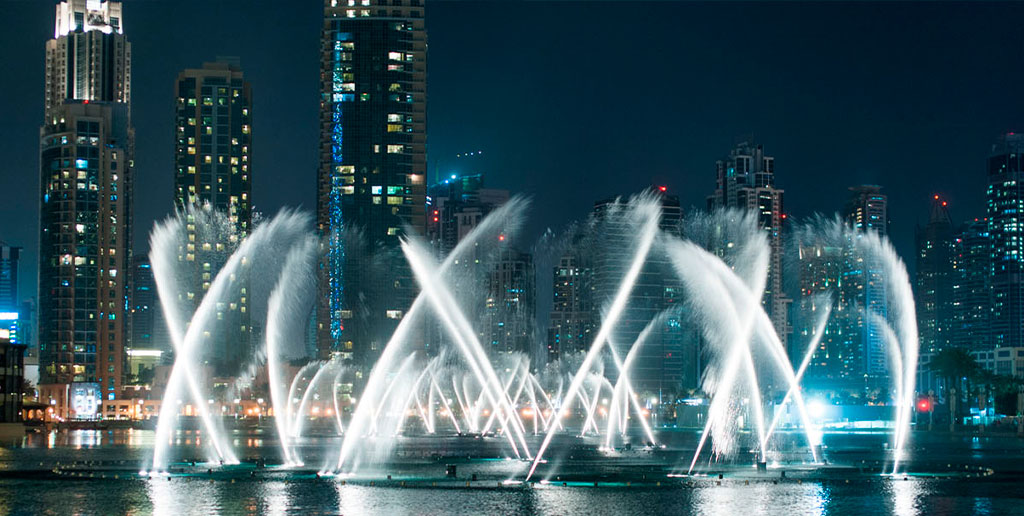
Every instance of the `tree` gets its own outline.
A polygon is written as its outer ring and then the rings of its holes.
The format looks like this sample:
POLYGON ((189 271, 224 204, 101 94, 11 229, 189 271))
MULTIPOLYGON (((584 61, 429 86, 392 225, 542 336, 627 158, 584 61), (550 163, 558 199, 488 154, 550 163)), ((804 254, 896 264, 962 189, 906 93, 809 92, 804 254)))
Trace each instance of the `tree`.
MULTIPOLYGON (((940 351, 932 360, 930 366, 943 380, 947 389, 956 389, 956 396, 958 400, 963 398, 966 390, 965 385, 970 379, 978 377, 979 372, 983 371, 970 353, 961 348, 947 348, 940 351)), ((950 414, 951 418, 955 418, 963 412, 962 404, 957 404, 956 414, 950 414)), ((946 398, 947 406, 951 406, 952 401, 950 392, 946 392, 946 398)))
POLYGON ((22 378, 21 390, 23 397, 30 398, 36 398, 36 393, 35 388, 31 382, 31 381, 26 378, 22 378))

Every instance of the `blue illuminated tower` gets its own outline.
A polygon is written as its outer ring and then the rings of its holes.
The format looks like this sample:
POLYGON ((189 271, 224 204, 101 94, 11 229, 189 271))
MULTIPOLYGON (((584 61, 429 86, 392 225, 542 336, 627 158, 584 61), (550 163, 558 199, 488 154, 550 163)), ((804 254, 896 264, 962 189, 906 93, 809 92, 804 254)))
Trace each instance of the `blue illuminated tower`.
POLYGON ((421 1, 349 0, 325 0, 321 45, 321 128, 316 227, 327 243, 319 269, 320 294, 316 321, 318 353, 323 358, 335 353, 362 363, 372 363, 412 302, 416 286, 399 248, 400 239, 407 229, 423 234, 425 223, 426 151, 426 38, 421 1))
POLYGON ((988 231, 991 244, 991 275, 992 307, 990 326, 993 343, 996 347, 1011 347, 1024 346, 1024 134, 1009 133, 1001 136, 993 146, 987 162, 988 187, 987 194, 988 231))

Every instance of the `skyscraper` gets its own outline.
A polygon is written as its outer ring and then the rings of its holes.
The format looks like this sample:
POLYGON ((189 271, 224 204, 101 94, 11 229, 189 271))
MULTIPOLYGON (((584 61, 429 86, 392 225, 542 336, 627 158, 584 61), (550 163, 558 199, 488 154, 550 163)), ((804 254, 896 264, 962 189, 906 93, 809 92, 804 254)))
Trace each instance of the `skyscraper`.
POLYGON ((215 210, 224 212, 242 235, 251 231, 252 215, 251 188, 252 130, 252 94, 250 85, 244 78, 237 58, 218 58, 217 62, 208 62, 198 69, 187 69, 179 73, 175 86, 176 110, 175 187, 174 198, 176 207, 181 208, 191 204, 210 204, 215 210))
POLYGON ((361 363, 371 364, 412 302, 416 283, 397 246, 406 227, 422 234, 425 224, 426 152, 426 36, 421 1, 349 0, 325 0, 321 45, 321 128, 317 210, 317 228, 329 243, 320 266, 320 293, 317 314, 318 347, 321 358, 337 351, 361 363))
MULTIPOLYGON (((466 250, 462 259, 452 265, 459 268, 457 275, 474 283, 457 289, 455 293, 467 314, 479 323, 481 342, 495 344, 490 348, 505 351, 506 336, 498 337, 498 333, 507 333, 496 324, 505 324, 505 319, 524 313, 520 309, 533 302, 533 275, 530 280, 529 296, 523 296, 521 301, 515 293, 502 293, 499 285, 503 279, 520 285, 509 287, 515 290, 522 288, 525 279, 514 274, 498 277, 503 263, 507 266, 517 262, 506 241, 502 240, 502 249, 494 255, 492 246, 474 247, 466 250)), ((510 200, 509 190, 485 188, 483 173, 458 175, 453 174, 427 187, 426 206, 427 214, 426 235, 438 259, 442 260, 491 212, 510 200)), ((443 324, 436 319, 425 322, 425 344, 428 354, 435 354, 446 343, 452 342, 443 324)), ((532 275, 532 261, 528 263, 532 275)), ((515 318, 508 323, 520 321, 515 318)))
POLYGON ((125 308, 131 251, 131 203, 133 167, 134 131, 130 122, 131 47, 125 36, 119 1, 65 0, 56 6, 55 36, 46 45, 45 112, 41 135, 41 230, 39 264, 40 394, 44 401, 52 401, 58 417, 97 417, 98 399, 115 400, 124 381, 125 308), (71 403, 72 397, 90 402, 71 403))
POLYGON ((16 311, 21 302, 18 294, 19 268, 21 247, 10 246, 0 241, 0 311, 16 311))
POLYGON ((461 175, 454 174, 428 187, 426 201, 427 208, 426 234, 439 258, 445 256, 493 210, 508 202, 510 195, 509 190, 485 188, 483 174, 461 175))
POLYGON ((553 269, 553 302, 548 333, 548 360, 555 360, 564 355, 585 351, 592 342, 597 322, 594 318, 598 314, 592 305, 594 301, 593 269, 588 250, 572 249, 559 258, 559 262, 553 269))
MULTIPOLYGON (((218 58, 217 62, 205 63, 198 69, 186 69, 179 74, 175 83, 176 114, 174 203, 177 209, 185 210, 189 242, 179 257, 184 266, 191 266, 193 281, 179 295, 184 296, 183 302, 198 307, 217 273, 252 228, 252 202, 251 198, 253 111, 251 86, 244 78, 238 60, 234 58, 218 58), (195 217, 226 217, 229 226, 223 232, 197 228, 195 217), (190 212, 186 208, 205 210, 205 214, 190 212)), ((217 324, 201 348, 205 353, 204 358, 219 375, 232 376, 238 373, 238 365, 250 352, 253 334, 244 277, 229 302, 218 305, 217 324)))
POLYGON ((1024 346, 1024 134, 1009 133, 1001 136, 993 146, 987 162, 987 201, 988 229, 991 245, 991 286, 993 297, 990 326, 994 345, 998 347, 1015 347, 1024 346))
MULTIPOLYGON (((831 240, 816 233, 802 233, 798 243, 800 300, 795 322, 802 341, 812 339, 824 302, 830 303, 831 311, 807 372, 810 384, 817 388, 831 389, 859 396, 886 381, 888 359, 882 329, 872 322, 866 310, 885 317, 887 306, 881 265, 858 250, 857 241, 867 231, 885 234, 887 230, 887 199, 878 186, 860 186, 851 188, 851 195, 843 208, 843 221, 855 230, 852 234, 844 234, 840 240, 831 240)), ((801 351, 792 358, 800 361, 801 351)))
MULTIPOLYGON (((591 247, 581 251, 593 254, 593 300, 588 304, 593 311, 592 319, 599 328, 602 318, 602 312, 614 297, 629 268, 633 250, 623 246, 632 242, 636 229, 623 215, 624 201, 617 198, 598 201, 594 206, 594 216, 598 227, 594 240, 586 243, 591 247)), ((639 274, 628 299, 627 304, 609 338, 609 342, 623 361, 645 327, 664 312, 679 309, 682 299, 682 284, 664 253, 651 252, 639 274)), ((687 340, 681 325, 681 312, 671 312, 665 318, 658 320, 636 358, 631 373, 631 382, 638 392, 644 391, 658 396, 676 393, 691 380, 689 352, 695 349, 686 349, 686 343, 696 339, 687 340)), ((682 213, 678 196, 667 194, 662 186, 652 192, 661 203, 660 229, 670 235, 681 235, 682 213)), ((606 365, 606 371, 615 371, 614 362, 606 365)), ((592 342, 586 342, 584 349, 588 349, 592 342)))
POLYGON ((916 261, 916 279, 915 286, 921 350, 937 352, 952 345, 952 332, 954 319, 955 256, 955 243, 953 227, 947 208, 947 202, 936 195, 932 200, 929 221, 925 228, 918 227, 916 231, 917 254, 916 261))
POLYGON ((993 346, 991 325, 993 293, 991 287, 991 243, 987 219, 976 219, 965 223, 958 229, 954 241, 954 297, 952 339, 953 345, 971 351, 989 351, 993 346))
POLYGON ((715 192, 708 198, 708 210, 731 208, 756 212, 760 225, 767 233, 771 249, 768 275, 763 300, 764 306, 784 346, 791 331, 788 315, 789 307, 792 301, 784 292, 782 283, 783 225, 785 217, 783 204, 784 190, 775 187, 774 158, 766 155, 762 145, 742 142, 731 151, 728 156, 716 162, 717 175, 715 192))
POLYGON ((132 272, 133 278, 132 285, 130 327, 128 357, 129 374, 135 376, 138 382, 146 383, 152 380, 153 369, 171 349, 170 339, 166 324, 164 320, 152 270, 147 257, 143 256, 133 256, 132 272))
MULTIPOLYGON (((860 340, 859 354, 863 362, 863 374, 872 377, 882 377, 888 374, 889 359, 882 329, 872 322, 865 312, 871 311, 883 317, 887 316, 887 297, 881 264, 872 259, 863 260, 855 258, 850 254, 855 247, 851 245, 847 251, 844 286, 847 291, 843 297, 848 306, 855 309, 846 316, 851 326, 846 329, 860 340)), ((887 196, 881 193, 881 187, 874 185, 861 185, 850 188, 851 194, 846 204, 844 212, 846 223, 860 232, 872 231, 885 236, 888 232, 887 196)))
POLYGON ((7 329, 12 343, 19 344, 30 344, 26 339, 27 335, 23 333, 23 329, 28 330, 31 326, 31 313, 22 313, 22 305, 19 295, 19 271, 21 247, 10 246, 0 241, 0 329, 7 329))
POLYGON ((493 354, 520 352, 532 355, 532 344, 534 340, 536 297, 535 272, 532 255, 515 249, 507 244, 500 252, 498 257, 488 274, 487 295, 481 328, 481 340, 485 347, 493 354))
MULTIPOLYGON (((859 387, 859 383, 853 381, 864 377, 864 359, 856 327, 862 320, 849 297, 856 294, 855 289, 846 288, 846 274, 849 252, 847 246, 831 242, 812 241, 799 243, 799 281, 801 294, 796 319, 797 331, 802 342, 810 342, 816 330, 817 318, 824 306, 818 306, 827 301, 832 309, 806 374, 815 387, 859 387)), ((802 354, 794 354, 793 361, 802 360, 802 354)))

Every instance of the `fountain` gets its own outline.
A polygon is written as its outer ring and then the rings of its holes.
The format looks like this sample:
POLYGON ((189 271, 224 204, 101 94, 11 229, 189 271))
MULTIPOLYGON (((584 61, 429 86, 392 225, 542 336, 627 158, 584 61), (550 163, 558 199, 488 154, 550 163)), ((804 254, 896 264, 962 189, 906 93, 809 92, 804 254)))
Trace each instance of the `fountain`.
MULTIPOLYGON (((785 392, 780 405, 795 407, 808 464, 821 464, 822 433, 808 413, 801 384, 830 315, 831 298, 823 296, 804 352, 795 367, 762 304, 768 272, 769 247, 755 216, 733 211, 690 218, 681 234, 660 228, 661 208, 657 195, 645 194, 615 205, 607 215, 631 230, 623 242, 623 274, 603 308, 601 320, 593 339, 580 355, 566 354, 556 363, 535 363, 525 354, 493 356, 483 347, 471 315, 472 272, 464 264, 471 255, 476 261, 501 239, 516 232, 530 203, 517 196, 488 216, 439 262, 423 241, 411 236, 400 247, 421 290, 365 378, 365 385, 347 408, 339 400, 340 384, 351 382, 357 371, 338 357, 309 362, 291 377, 286 367, 306 329, 315 289, 313 269, 321 242, 310 234, 308 217, 288 210, 255 226, 250 235, 240 239, 193 311, 178 298, 188 264, 179 259, 190 232, 209 226, 223 232, 225 221, 202 209, 190 209, 155 226, 151 236, 153 270, 175 348, 175 360, 160 413, 151 472, 167 472, 181 403, 192 403, 200 420, 207 461, 224 464, 238 463, 220 417, 207 410, 208 394, 198 374, 203 339, 217 323, 214 315, 245 275, 258 276, 265 286, 252 288, 248 297, 266 300, 263 346, 253 352, 252 367, 266 367, 274 429, 279 439, 282 465, 300 472, 306 466, 298 445, 316 420, 328 422, 327 449, 315 474, 350 476, 388 464, 404 435, 438 439, 470 435, 520 461, 519 477, 531 481, 544 463, 544 481, 557 474, 558 464, 548 464, 547 455, 571 437, 610 457, 639 437, 651 451, 664 445, 665 430, 651 424, 647 402, 635 389, 634 369, 653 331, 671 319, 688 318, 702 334, 707 360, 702 387, 711 402, 693 454, 672 466, 681 473, 692 474, 710 442, 709 462, 735 455, 743 445, 741 426, 750 426, 759 463, 783 445, 775 441, 781 410, 768 417, 764 404, 775 387, 785 392), (655 256, 664 261, 683 287, 686 309, 672 308, 652 317, 639 333, 623 343, 617 331, 643 269, 655 256), (414 344, 424 321, 437 321, 448 340, 435 356, 427 356, 414 344), (745 425, 738 420, 749 411, 745 425)), ((817 221, 801 227, 799 235, 847 244, 881 271, 889 301, 886 314, 865 308, 867 318, 879 328, 890 354, 896 415, 891 472, 901 471, 908 439, 917 357, 914 308, 905 267, 883 236, 856 232, 836 221, 817 221)))

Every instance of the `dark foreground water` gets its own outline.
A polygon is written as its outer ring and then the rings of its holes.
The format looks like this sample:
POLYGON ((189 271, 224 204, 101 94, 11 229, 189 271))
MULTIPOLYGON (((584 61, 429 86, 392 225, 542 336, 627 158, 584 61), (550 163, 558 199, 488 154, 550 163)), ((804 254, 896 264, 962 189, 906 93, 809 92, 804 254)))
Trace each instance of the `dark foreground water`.
MULTIPOLYGON (((0 514, 165 514, 169 515, 258 514, 701 514, 741 515, 778 514, 787 516, 829 514, 868 516, 895 514, 903 515, 1024 514, 1024 442, 1011 437, 916 436, 917 468, 941 474, 886 478, 858 468, 811 470, 779 464, 764 474, 750 468, 724 469, 721 482, 715 469, 705 469, 704 476, 681 478, 664 476, 663 458, 640 454, 616 458, 629 475, 618 477, 605 471, 591 478, 599 480, 596 488, 587 473, 598 468, 581 452, 563 457, 549 483, 500 485, 502 479, 519 477, 526 464, 515 460, 474 459, 470 460, 405 458, 403 464, 384 467, 394 477, 389 480, 382 473, 349 479, 316 478, 312 471, 294 473, 275 468, 260 469, 250 464, 207 474, 202 464, 170 477, 140 478, 137 468, 144 464, 153 444, 151 431, 78 431, 36 436, 0 449, 0 514), (444 478, 445 464, 458 463, 458 480, 444 478)), ((885 455, 863 438, 844 437, 829 449, 851 465, 872 463, 885 455), (838 442, 857 443, 845 449, 838 442)), ((241 456, 257 456, 275 446, 258 438, 235 441, 241 456)), ((307 446, 305 459, 330 458, 333 444, 326 442, 307 446)), ((186 438, 179 450, 181 457, 195 451, 186 438)))

